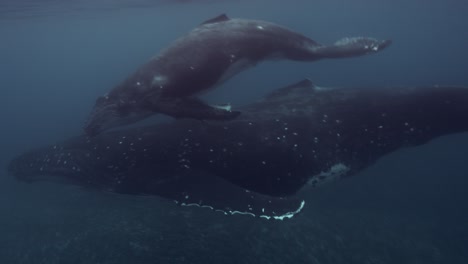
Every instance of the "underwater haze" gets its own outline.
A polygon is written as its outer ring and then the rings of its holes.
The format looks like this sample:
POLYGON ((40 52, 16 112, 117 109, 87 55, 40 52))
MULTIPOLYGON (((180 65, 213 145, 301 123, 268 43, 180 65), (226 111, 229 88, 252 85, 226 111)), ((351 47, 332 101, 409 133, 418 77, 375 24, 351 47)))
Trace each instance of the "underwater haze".
POLYGON ((468 263, 468 133, 437 138, 425 145, 392 153, 358 175, 314 190, 307 194, 307 206, 301 214, 284 221, 270 221, 241 215, 229 216, 201 208, 181 207, 159 197, 123 195, 99 192, 61 184, 17 182, 5 169, 9 161, 22 152, 82 134, 84 124, 97 97, 104 94, 172 41, 206 20, 226 12, 227 16, 271 21, 288 27, 324 44, 330 44, 343 37, 366 36, 392 40, 393 44, 383 52, 364 57, 303 63, 286 61, 265 62, 238 75, 204 97, 208 102, 230 102, 235 106, 255 101, 274 89, 308 78, 320 86, 373 86, 378 87, 439 85, 468 86, 468 16, 468 6, 463 0, 317 0, 198 0, 116 0, 50 1, 0 0, 0 136, 0 263, 256 263, 331 263, 376 263, 468 263))

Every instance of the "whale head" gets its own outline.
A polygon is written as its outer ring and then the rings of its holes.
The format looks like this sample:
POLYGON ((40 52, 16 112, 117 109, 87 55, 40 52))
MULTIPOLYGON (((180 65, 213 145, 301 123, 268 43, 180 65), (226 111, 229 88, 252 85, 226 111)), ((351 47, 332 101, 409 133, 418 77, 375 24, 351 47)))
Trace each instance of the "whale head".
POLYGON ((123 181, 122 174, 127 172, 133 161, 126 159, 116 162, 114 151, 123 151, 125 146, 118 143, 122 138, 110 140, 102 136, 109 133, 103 133, 94 137, 91 137, 83 135, 27 152, 11 160, 7 168, 8 172, 13 175, 19 180, 29 183, 42 182, 50 182, 84 187, 86 188, 110 191, 118 191, 119 185, 123 181), (99 142, 104 145, 97 144, 99 142))
POLYGON ((88 151, 84 149, 72 148, 64 150, 63 145, 55 145, 40 149, 33 152, 29 152, 11 161, 7 168, 9 172, 15 175, 18 179, 26 182, 47 181, 77 185, 86 183, 85 178, 91 176, 91 171, 86 168, 85 157, 90 155, 88 151))

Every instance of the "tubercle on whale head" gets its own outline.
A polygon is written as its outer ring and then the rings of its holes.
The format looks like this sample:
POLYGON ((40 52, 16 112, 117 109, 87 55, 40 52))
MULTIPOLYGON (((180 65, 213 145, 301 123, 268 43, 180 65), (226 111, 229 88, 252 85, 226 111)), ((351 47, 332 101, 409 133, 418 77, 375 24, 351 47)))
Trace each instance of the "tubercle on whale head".
POLYGON ((49 147, 29 152, 21 155, 10 162, 7 168, 8 172, 13 175, 19 180, 29 183, 40 181, 49 181, 74 184, 87 181, 84 180, 91 174, 87 167, 87 163, 83 161, 91 154, 87 150, 70 148, 65 150, 63 145, 54 145, 49 147))

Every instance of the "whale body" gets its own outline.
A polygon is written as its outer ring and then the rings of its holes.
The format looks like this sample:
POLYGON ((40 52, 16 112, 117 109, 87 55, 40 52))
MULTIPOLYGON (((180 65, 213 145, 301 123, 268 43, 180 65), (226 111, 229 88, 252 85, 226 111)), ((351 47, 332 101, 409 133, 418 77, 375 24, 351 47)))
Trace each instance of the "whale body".
POLYGON ((233 111, 229 108, 207 105, 195 96, 216 87, 238 73, 264 60, 281 59, 300 61, 314 61, 326 58, 339 58, 359 56, 379 52, 391 44, 390 40, 381 41, 376 39, 364 37, 344 38, 331 45, 323 45, 303 35, 276 24, 264 21, 244 19, 231 19, 223 14, 205 22, 177 40, 143 65, 134 73, 104 96, 98 98, 85 126, 85 132, 89 135, 96 135, 108 129, 136 122, 156 113, 162 113, 177 118, 188 118, 208 120, 228 120, 236 118, 241 112, 237 110, 233 111))
POLYGON ((209 121, 201 122, 192 119, 174 120, 163 124, 103 133, 95 137, 80 136, 19 155, 9 165, 9 172, 22 181, 55 180, 103 190, 129 194, 155 195, 171 199, 182 205, 192 205, 211 208, 229 214, 241 213, 268 218, 281 219, 292 216, 302 209, 305 202, 297 193, 333 180, 351 176, 369 166, 386 154, 405 147, 421 145, 439 136, 468 131, 468 88, 444 86, 412 87, 358 87, 326 88, 315 86, 307 79, 295 84, 276 90, 259 101, 240 108, 243 113, 236 119, 224 122, 209 121))

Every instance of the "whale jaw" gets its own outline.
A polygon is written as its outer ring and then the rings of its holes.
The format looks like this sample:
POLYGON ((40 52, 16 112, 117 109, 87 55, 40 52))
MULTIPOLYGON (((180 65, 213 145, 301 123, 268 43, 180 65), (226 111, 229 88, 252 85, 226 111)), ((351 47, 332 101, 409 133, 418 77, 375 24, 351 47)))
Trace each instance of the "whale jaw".
POLYGON ((121 104, 122 105, 117 104, 113 102, 109 99, 104 97, 98 99, 84 127, 85 134, 89 136, 95 136, 105 131, 118 127, 129 125, 145 119, 150 116, 154 114, 154 112, 140 108, 130 106, 121 104))

